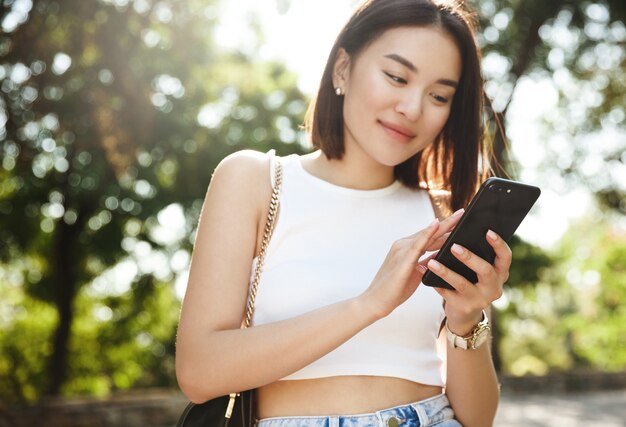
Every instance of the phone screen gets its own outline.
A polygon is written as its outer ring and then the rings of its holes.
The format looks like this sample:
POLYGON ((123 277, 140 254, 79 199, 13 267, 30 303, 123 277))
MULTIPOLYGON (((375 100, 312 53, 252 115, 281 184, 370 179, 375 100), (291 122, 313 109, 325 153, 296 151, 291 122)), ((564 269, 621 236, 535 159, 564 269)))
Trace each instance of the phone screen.
MULTIPOLYGON (((440 263, 460 274, 472 283, 476 283, 478 279, 475 273, 456 258, 450 251, 452 245, 456 243, 466 248, 490 263, 494 262, 495 252, 486 239, 486 233, 490 229, 497 233, 503 239, 508 242, 540 195, 540 188, 533 186, 500 178, 489 178, 484 182, 470 203, 461 219, 441 248, 435 258, 440 263)), ((423 276, 422 282, 428 286, 453 289, 447 282, 429 270, 423 276)))

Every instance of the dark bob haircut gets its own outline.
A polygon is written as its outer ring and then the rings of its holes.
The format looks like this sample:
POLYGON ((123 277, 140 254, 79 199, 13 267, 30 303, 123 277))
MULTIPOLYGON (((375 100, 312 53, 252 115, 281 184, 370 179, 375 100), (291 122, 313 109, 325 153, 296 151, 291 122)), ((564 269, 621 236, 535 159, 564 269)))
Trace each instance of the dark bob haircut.
POLYGON ((328 159, 342 159, 344 152, 343 96, 335 95, 332 79, 334 65, 339 49, 343 47, 354 61, 362 50, 387 30, 400 27, 431 27, 442 31, 451 36, 459 49, 462 62, 462 75, 451 105, 450 115, 441 133, 432 144, 395 168, 395 177, 405 185, 414 188, 419 187, 443 191, 449 195, 445 208, 453 210, 466 206, 479 185, 479 181, 488 175, 489 152, 483 139, 483 81, 480 70, 480 52, 475 39, 475 19, 472 13, 457 1, 405 0, 369 0, 362 4, 351 17, 338 36, 329 55, 317 95, 312 102, 307 113, 306 126, 314 147, 321 149, 328 159))

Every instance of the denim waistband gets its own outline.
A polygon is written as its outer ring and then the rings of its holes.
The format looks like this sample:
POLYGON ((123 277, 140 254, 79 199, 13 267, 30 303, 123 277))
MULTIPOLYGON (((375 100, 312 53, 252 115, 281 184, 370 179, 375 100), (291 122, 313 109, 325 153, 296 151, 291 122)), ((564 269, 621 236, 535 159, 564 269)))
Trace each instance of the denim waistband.
POLYGON ((258 421, 257 427, 363 427, 367 426, 392 427, 424 427, 450 420, 449 422, 437 425, 443 427, 461 426, 454 418, 454 414, 444 393, 425 400, 381 410, 372 413, 349 415, 300 416, 278 417, 266 418, 258 421))

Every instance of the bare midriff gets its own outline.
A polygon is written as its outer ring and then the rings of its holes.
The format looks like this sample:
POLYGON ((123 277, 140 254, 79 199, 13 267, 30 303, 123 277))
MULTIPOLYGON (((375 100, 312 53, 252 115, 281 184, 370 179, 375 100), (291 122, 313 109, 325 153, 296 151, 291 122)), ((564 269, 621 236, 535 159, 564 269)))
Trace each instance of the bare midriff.
POLYGON ((371 413, 379 410, 426 399, 442 393, 442 387, 421 384, 402 379, 389 377, 359 376, 341 376, 315 379, 279 381, 257 389, 257 415, 259 419, 272 417, 328 415, 341 415, 371 413))

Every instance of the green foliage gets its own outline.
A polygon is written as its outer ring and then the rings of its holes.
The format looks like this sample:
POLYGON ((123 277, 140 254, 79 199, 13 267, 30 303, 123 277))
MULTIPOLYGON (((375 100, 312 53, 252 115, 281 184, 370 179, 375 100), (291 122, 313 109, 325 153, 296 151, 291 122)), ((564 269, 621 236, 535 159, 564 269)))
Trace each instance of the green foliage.
POLYGON ((582 365, 590 366, 598 369, 617 372, 626 369, 626 337, 622 331, 626 320, 626 308, 623 303, 626 299, 626 235, 616 227, 598 224, 590 221, 582 224, 581 229, 588 232, 574 234, 576 238, 569 236, 563 243, 563 249, 573 254, 564 265, 566 278, 575 291, 579 310, 568 315, 565 319, 572 350, 582 365))
POLYGON ((49 304, 33 299, 26 295, 20 283, 14 280, 20 275, 16 271, 0 268, 0 329, 0 387, 0 401, 10 403, 19 403, 23 404, 34 400, 38 397, 45 385, 46 379, 43 361, 52 353, 51 342, 51 337, 56 319, 55 311, 49 304))
POLYGON ((535 284, 540 280, 541 276, 546 270, 552 266, 553 262, 552 258, 543 249, 522 240, 515 234, 509 244, 511 248, 514 261, 509 272, 508 286, 515 289, 523 287, 527 287, 535 284))
MULTIPOLYGON (((105 394, 112 390, 139 386, 172 385, 174 328, 178 312, 172 282, 185 265, 174 267, 168 262, 175 253, 186 264, 202 199, 216 164, 229 153, 246 147, 266 152, 271 146, 284 154, 302 150, 303 133, 294 129, 303 121, 305 99, 296 86, 295 76, 279 64, 257 62, 245 54, 219 51, 212 43, 212 30, 216 22, 216 0, 166 0, 155 3, 67 0, 35 0, 23 23, 0 35, 0 159, 0 260, 19 277, 20 299, 6 303, 10 313, 15 305, 31 306, 21 323, 7 316, 7 331, 17 327, 24 336, 47 345, 37 350, 37 359, 0 356, 0 365, 22 375, 10 385, 18 401, 30 401, 44 394, 79 393, 105 394), (122 280, 132 284, 129 290, 94 293, 87 292, 116 266, 126 263, 137 266, 122 280), (164 211, 170 207, 182 211, 182 224, 172 225, 164 211), (54 313, 45 322, 37 323, 39 312, 54 313), (37 326, 31 333, 21 330, 32 324, 37 326)), ((17 342, 2 334, 6 348, 19 352, 27 340, 17 342)))
POLYGON ((506 293, 506 300, 507 306, 500 318, 501 322, 500 328, 506 332, 500 343, 501 355, 504 361, 504 372, 518 376, 530 374, 535 375, 542 375, 552 371, 562 371, 573 367, 573 360, 568 348, 566 331, 562 324, 561 313, 572 310, 572 299, 567 289, 560 289, 550 283, 540 282, 532 286, 521 289, 512 289, 506 293))
MULTIPOLYGON (((132 284, 131 289, 118 295, 101 294, 94 286, 86 286, 77 297, 75 326, 70 344, 68 381, 64 384, 63 393, 69 395, 85 394, 103 396, 114 390, 152 386, 171 387, 175 386, 173 341, 180 303, 173 293, 170 285, 155 281, 150 277, 143 277, 132 284)), ((55 310, 51 305, 32 298, 19 285, 3 280, 0 285, 3 298, 0 303, 1 322, 0 335, 0 401, 23 404, 32 402, 46 390, 46 361, 51 353, 51 338, 56 322, 55 310)))
MULTIPOLYGON (((547 181, 557 181, 568 190, 581 186, 589 189, 604 206, 626 215, 626 190, 614 173, 625 168, 626 159, 623 155, 626 147, 623 131, 626 120, 626 53, 626 9, 623 0, 579 1, 573 0, 473 0, 478 11, 481 31, 479 40, 484 52, 484 71, 487 82, 486 93, 493 102, 493 110, 506 116, 515 89, 522 78, 547 81, 558 96, 557 106, 543 118, 544 159, 536 170, 540 178, 547 181), (596 143, 589 143, 589 137, 599 132, 605 132, 596 143), (603 164, 605 168, 592 167, 591 164, 603 164)), ((521 168, 504 148, 504 141, 496 138, 495 149, 498 159, 511 174, 521 168)), ((538 105, 545 101, 545 97, 536 100, 538 105)))
POLYGON ((566 308, 562 306, 567 300, 553 296, 553 287, 544 280, 552 274, 555 260, 543 250, 519 239, 516 235, 510 243, 513 254, 513 261, 508 282, 505 287, 505 295, 497 305, 497 321, 494 326, 499 336, 498 344, 499 354, 502 360, 502 368, 504 372, 515 375, 534 374, 545 374, 551 369, 564 369, 570 366, 570 359, 564 348, 562 332, 558 326, 559 321, 558 312, 566 308))
POLYGON ((569 369, 611 371, 617 372, 626 369, 626 340, 622 332, 626 316, 623 302, 626 298, 626 236, 618 227, 602 221, 587 219, 574 225, 553 254, 551 266, 521 263, 517 258, 515 264, 523 264, 522 268, 539 272, 538 280, 523 287, 511 285, 507 289, 501 305, 499 330, 506 331, 499 346, 504 364, 505 372, 515 375, 535 374, 540 375, 550 372, 569 369))
MULTIPOLYGON (((621 179, 626 162, 624 133, 626 90, 626 52, 626 8, 621 0, 580 1, 568 0, 543 1, 539 0, 481 0, 472 2, 478 11, 480 33, 477 38, 483 50, 483 69, 486 80, 485 91, 491 101, 491 118, 499 113, 505 125, 511 124, 507 115, 511 101, 521 81, 541 81, 552 89, 556 99, 554 108, 546 112, 542 119, 540 148, 536 155, 539 159, 534 167, 517 163, 501 135, 494 134, 494 149, 496 158, 510 176, 517 177, 519 169, 527 172, 537 184, 560 194, 582 187, 593 193, 600 204, 622 215, 626 212, 626 193, 621 179)), ((562 271, 567 260, 562 254, 548 254, 547 264, 530 260, 521 261, 517 252, 505 296, 501 302, 496 325, 499 340, 497 344, 504 371, 517 374, 531 373, 540 374, 551 370, 583 367, 590 359, 583 355, 578 343, 589 327, 575 315, 580 301, 562 271), (568 326, 570 316, 577 319, 568 326)), ((512 143, 524 144, 529 136, 522 135, 512 143)), ((536 99, 538 107, 547 102, 544 94, 536 99)), ((592 362, 593 368, 602 369, 604 365, 592 362)))
POLYGON ((70 395, 82 394, 105 395, 112 390, 122 390, 138 387, 154 386, 171 387, 175 386, 173 343, 180 303, 171 290, 171 285, 154 281, 151 277, 146 276, 133 283, 130 290, 119 295, 100 295, 91 287, 87 287, 77 298, 77 320, 70 346, 69 367, 69 379, 62 389, 64 393, 70 395))

